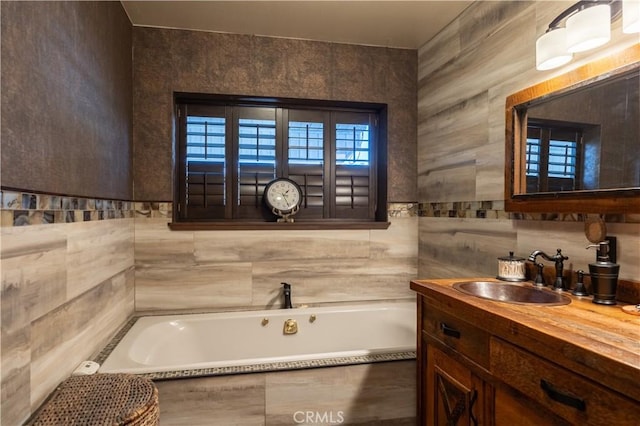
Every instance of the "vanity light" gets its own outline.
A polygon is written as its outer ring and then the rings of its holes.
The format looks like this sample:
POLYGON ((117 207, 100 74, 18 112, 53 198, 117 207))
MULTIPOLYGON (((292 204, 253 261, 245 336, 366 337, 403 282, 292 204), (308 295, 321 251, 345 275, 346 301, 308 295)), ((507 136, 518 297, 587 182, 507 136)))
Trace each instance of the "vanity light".
POLYGON ((574 53, 581 52, 598 47, 606 43, 610 40, 611 28, 611 6, 602 4, 583 9, 572 15, 566 20, 567 40, 567 51, 574 53))
POLYGON ((571 61, 573 53, 581 52, 601 46, 608 42, 611 37, 611 22, 619 17, 623 9, 623 28, 625 32, 640 32, 640 0, 582 0, 565 10, 550 23, 546 32, 536 41, 536 69, 541 70, 549 70, 563 65, 571 61))
POLYGON ((564 65, 572 60, 572 54, 568 52, 566 48, 567 42, 567 32, 566 28, 556 28, 547 32, 539 38, 536 43, 536 68, 539 70, 549 70, 564 65))
POLYGON ((640 0, 623 0, 623 33, 636 33, 640 32, 640 0))

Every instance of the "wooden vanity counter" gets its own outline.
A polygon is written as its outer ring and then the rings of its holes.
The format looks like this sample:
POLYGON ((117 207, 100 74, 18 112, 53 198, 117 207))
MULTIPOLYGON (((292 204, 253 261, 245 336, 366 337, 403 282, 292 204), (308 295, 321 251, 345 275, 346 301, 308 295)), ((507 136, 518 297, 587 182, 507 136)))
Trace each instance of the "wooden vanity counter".
MULTIPOLYGON (((530 305, 499 302, 468 295, 451 287, 454 283, 462 281, 500 281, 486 278, 466 278, 460 279, 414 280, 409 287, 418 293, 418 329, 425 333, 425 324, 433 329, 428 323, 429 309, 443 316, 460 320, 462 324, 487 335, 499 343, 506 342, 525 351, 521 353, 533 358, 540 358, 559 368, 586 378, 640 404, 640 317, 623 312, 620 305, 606 306, 593 304, 590 297, 576 297, 567 292, 562 293, 571 299, 571 304, 559 306, 530 305)), ((500 365, 501 359, 491 359, 485 362, 482 357, 467 356, 491 377, 495 365, 500 365)), ((418 352, 425 344, 423 338, 418 338, 418 352)))

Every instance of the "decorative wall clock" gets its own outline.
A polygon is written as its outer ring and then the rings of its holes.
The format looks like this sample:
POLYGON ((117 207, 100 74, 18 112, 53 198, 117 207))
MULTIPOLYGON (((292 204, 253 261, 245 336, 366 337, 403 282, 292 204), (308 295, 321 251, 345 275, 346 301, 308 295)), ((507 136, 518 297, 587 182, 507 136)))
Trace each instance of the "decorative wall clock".
POLYGON ((277 217, 279 215, 278 222, 294 222, 293 216, 299 211, 303 198, 302 190, 298 184, 292 180, 287 178, 276 178, 266 186, 263 197, 266 204, 277 217))

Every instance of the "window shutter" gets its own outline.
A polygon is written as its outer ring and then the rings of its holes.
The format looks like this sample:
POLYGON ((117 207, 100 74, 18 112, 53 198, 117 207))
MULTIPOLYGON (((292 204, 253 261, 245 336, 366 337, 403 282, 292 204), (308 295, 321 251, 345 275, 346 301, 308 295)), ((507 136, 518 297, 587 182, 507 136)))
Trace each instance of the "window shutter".
POLYGON ((234 216, 241 219, 248 219, 265 216, 267 212, 263 204, 262 196, 266 186, 276 175, 276 127, 275 108, 247 108, 237 108, 237 136, 238 146, 237 171, 236 203, 234 216))
MULTIPOLYGON (((377 203, 385 204, 385 194, 377 194, 378 179, 384 179, 385 156, 381 165, 377 161, 377 118, 380 112, 371 105, 360 107, 352 103, 330 105, 320 101, 296 102, 250 99, 223 95, 199 98, 185 93, 183 98, 177 97, 175 192, 176 207, 173 219, 179 222, 200 221, 275 221, 275 217, 266 207, 263 200, 264 189, 275 177, 287 177, 300 185, 304 196, 302 205, 295 219, 315 221, 341 219, 357 221, 386 220, 386 208, 377 209, 377 203), (377 218, 376 210, 385 212, 377 218)), ((380 152, 386 153, 383 145, 380 152)))
POLYGON ((325 200, 327 200, 331 183, 327 178, 329 169, 326 163, 330 126, 328 113, 324 111, 300 110, 287 110, 287 143, 286 152, 288 169, 286 175, 300 185, 304 196, 303 203, 297 217, 302 218, 319 218, 328 217, 329 207, 325 200))
POLYGON ((372 115, 365 113, 343 113, 334 113, 335 142, 334 161, 335 167, 334 204, 334 217, 348 219, 360 219, 375 220, 375 201, 370 195, 375 185, 374 153, 373 148, 375 129, 372 115))
POLYGON ((553 192, 581 189, 580 179, 581 173, 579 165, 580 146, 582 142, 582 132, 581 128, 560 127, 551 122, 537 121, 532 120, 527 129, 526 160, 526 166, 527 192, 531 193, 538 192, 553 192))
POLYGON ((225 188, 226 177, 225 172, 227 162, 226 149, 226 120, 224 107, 206 107, 194 105, 185 107, 181 113, 185 121, 184 133, 181 138, 180 148, 183 152, 184 161, 181 165, 184 178, 180 186, 178 195, 184 207, 183 215, 190 218, 203 220, 225 216, 227 202, 225 188))

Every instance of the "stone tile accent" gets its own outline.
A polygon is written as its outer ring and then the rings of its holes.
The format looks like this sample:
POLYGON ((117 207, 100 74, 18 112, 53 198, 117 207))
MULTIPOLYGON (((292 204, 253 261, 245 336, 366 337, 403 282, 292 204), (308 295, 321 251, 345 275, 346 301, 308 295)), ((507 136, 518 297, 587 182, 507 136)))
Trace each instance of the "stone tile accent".
MULTIPOLYGON (((490 200, 488 201, 470 201, 448 202, 419 203, 418 212, 418 216, 423 217, 475 218, 482 219, 508 219, 517 220, 540 221, 583 222, 590 215, 577 213, 529 213, 507 212, 504 209, 504 200, 490 200)), ((640 223, 640 215, 634 214, 607 214, 600 216, 608 223, 640 223)))
MULTIPOLYGON (((134 203, 130 201, 86 198, 31 193, 2 190, 0 194, 0 226, 5 227, 82 222, 128 218, 134 217, 134 203)), ((167 205, 171 203, 155 203, 167 205)))

